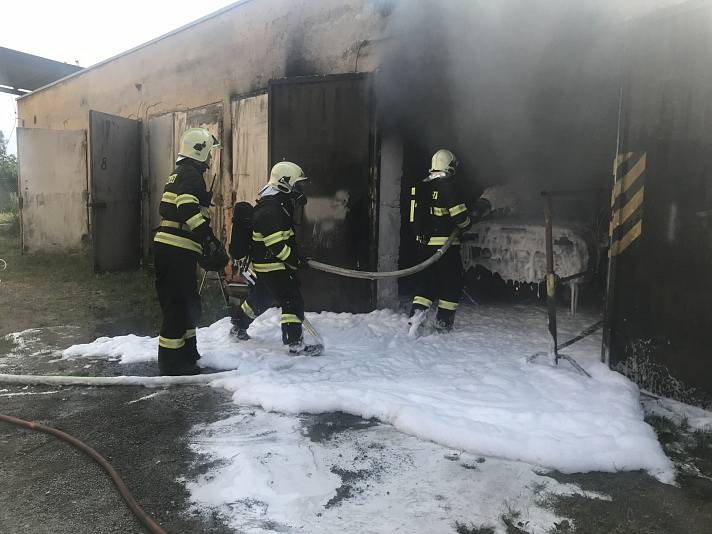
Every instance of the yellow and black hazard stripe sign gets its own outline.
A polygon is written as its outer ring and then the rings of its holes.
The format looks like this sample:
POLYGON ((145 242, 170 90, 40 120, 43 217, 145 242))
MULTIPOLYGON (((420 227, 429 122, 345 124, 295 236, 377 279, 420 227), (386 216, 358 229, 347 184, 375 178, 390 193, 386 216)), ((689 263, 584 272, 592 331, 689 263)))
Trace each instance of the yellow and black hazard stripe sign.
POLYGON ((629 152, 618 155, 614 161, 614 172, 615 180, 612 193, 611 208, 611 220, 609 230, 611 241, 609 256, 615 256, 621 254, 642 234, 643 214, 643 206, 645 187, 646 152, 629 152))

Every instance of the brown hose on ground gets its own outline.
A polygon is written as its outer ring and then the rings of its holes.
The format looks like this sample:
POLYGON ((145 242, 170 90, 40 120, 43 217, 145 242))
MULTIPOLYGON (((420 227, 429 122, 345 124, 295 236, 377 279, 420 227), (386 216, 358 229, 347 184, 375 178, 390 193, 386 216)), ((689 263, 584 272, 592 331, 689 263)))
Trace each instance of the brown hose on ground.
POLYGON ((135 500, 124 482, 108 461, 95 450, 76 438, 68 434, 57 429, 45 426, 35 422, 27 421, 10 416, 0 414, 0 421, 25 428, 50 434, 70 444, 83 452, 97 462, 108 474, 111 478, 123 499, 131 511, 137 518, 147 529, 151 534, 167 534, 140 506, 135 500))

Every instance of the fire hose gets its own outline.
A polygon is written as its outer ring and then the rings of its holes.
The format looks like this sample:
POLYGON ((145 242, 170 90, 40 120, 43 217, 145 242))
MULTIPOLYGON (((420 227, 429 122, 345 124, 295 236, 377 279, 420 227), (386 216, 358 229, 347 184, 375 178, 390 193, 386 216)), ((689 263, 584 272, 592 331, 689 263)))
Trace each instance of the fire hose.
POLYGON ((146 528, 151 534, 167 534, 142 508, 136 501, 120 476, 106 459, 95 450, 75 437, 55 428, 45 426, 38 423, 0 414, 0 421, 31 430, 39 431, 53 436, 69 444, 78 449, 91 458, 106 472, 113 482, 129 509, 135 516, 146 528))
POLYGON ((58 386, 88 386, 92 387, 125 386, 136 386, 160 388, 175 386, 198 385, 207 385, 218 379, 234 376, 235 371, 219 372, 199 375, 183 376, 155 376, 151 377, 137 376, 116 376, 112 377, 84 376, 38 375, 0 374, 0 384, 29 385, 35 386, 39 385, 58 386))
POLYGON ((408 268, 395 271, 386 272, 362 271, 344 268, 325 264, 312 259, 308 259, 308 266, 313 269, 345 277, 361 279, 374 280, 392 278, 402 278, 422 271, 442 258, 445 253, 453 243, 460 233, 460 229, 455 229, 450 235, 442 246, 430 257, 421 263, 408 268))

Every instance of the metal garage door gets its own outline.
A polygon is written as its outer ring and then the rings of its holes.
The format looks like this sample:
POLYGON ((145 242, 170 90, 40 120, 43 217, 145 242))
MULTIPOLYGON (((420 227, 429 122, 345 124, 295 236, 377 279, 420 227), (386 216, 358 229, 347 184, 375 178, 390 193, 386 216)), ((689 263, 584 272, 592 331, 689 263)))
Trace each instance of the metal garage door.
MULTIPOLYGON (((300 164, 312 179, 307 192, 309 200, 301 225, 297 229, 297 238, 303 254, 331 264, 365 270, 375 269, 377 251, 376 226, 377 177, 373 163, 375 150, 370 79, 363 74, 285 79, 272 82, 269 88, 269 151, 271 164, 286 159, 300 164)), ((375 284, 369 281, 347 279, 322 273, 306 271, 302 276, 307 309, 356 312, 371 311, 375 304, 375 284)))
POLYGON ((64 131, 28 128, 18 128, 19 180, 19 192, 21 200, 21 216, 23 251, 28 252, 77 250, 87 243, 88 226, 86 202, 87 189, 86 136, 85 131, 64 131))
POLYGON ((94 253, 94 267, 97 272, 130 270, 139 268, 141 254, 140 243, 140 125, 138 121, 94 111, 90 111, 91 185, 92 238, 94 253))

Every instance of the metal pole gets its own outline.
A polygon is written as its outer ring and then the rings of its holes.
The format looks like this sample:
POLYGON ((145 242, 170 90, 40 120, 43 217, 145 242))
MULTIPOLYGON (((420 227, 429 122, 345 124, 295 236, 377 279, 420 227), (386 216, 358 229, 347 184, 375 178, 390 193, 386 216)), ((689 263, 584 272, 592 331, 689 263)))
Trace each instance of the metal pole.
POLYGON ((229 297, 226 292, 225 287, 224 277, 224 273, 218 272, 217 271, 218 282, 220 286, 221 293, 226 306, 229 310, 230 306, 229 297))
POLYGON ((557 329, 556 302, 556 284, 554 270, 553 241, 553 231, 551 205, 551 201, 546 192, 542 192, 545 202, 545 228, 546 250, 546 262, 547 270, 546 279, 547 297, 548 319, 548 327, 554 343, 554 349, 555 363, 558 364, 559 356, 558 352, 557 329))
POLYGON ((207 271, 204 271, 203 274, 201 281, 199 285, 198 291, 198 295, 200 295, 202 294, 202 290, 206 279, 207 273, 207 271))
POLYGON ((303 322, 303 326, 306 331, 315 338, 315 339, 320 345, 324 346, 324 342, 321 336, 316 330, 308 319, 304 316, 303 322))
MULTIPOLYGON (((609 256, 607 268, 606 288, 605 297, 602 339, 601 356, 601 361, 610 366, 610 348, 612 328, 617 266, 617 257, 610 254, 613 237, 611 233, 609 236, 609 256)), ((618 180, 618 164, 620 152, 621 138, 622 107, 623 103, 623 86, 622 83, 619 92, 619 103, 616 148, 613 169, 613 179, 612 190, 618 180)))

